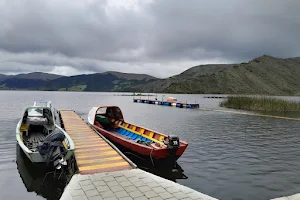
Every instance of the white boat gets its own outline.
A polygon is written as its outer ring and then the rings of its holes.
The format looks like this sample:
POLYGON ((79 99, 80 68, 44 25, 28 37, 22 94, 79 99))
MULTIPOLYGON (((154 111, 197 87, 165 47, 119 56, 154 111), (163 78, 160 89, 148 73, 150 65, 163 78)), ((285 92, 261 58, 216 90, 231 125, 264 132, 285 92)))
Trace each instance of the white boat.
MULTIPOLYGON (((47 142, 50 144, 55 143, 55 145, 60 147, 59 150, 62 149, 63 154, 56 156, 59 157, 60 155, 60 163, 64 165, 66 161, 70 159, 73 154, 74 150, 74 144, 72 140, 68 134, 61 128, 57 122, 59 118, 58 112, 53 108, 50 101, 35 101, 32 107, 28 107, 24 110, 23 115, 17 125, 16 130, 16 138, 19 145, 29 159, 34 163, 40 163, 49 162, 49 159, 42 153, 41 155, 41 146, 47 142)), ((60 168, 61 164, 56 163, 57 168, 60 168)))

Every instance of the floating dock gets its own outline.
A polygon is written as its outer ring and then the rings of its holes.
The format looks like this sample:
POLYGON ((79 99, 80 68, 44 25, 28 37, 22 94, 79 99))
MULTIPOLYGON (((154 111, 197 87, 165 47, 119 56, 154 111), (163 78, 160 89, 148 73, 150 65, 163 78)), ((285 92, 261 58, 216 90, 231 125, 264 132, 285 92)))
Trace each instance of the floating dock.
POLYGON ((66 130, 75 143, 75 157, 79 170, 79 174, 75 174, 65 189, 60 199, 61 200, 133 200, 158 200, 165 199, 172 200, 180 199, 185 200, 189 199, 202 200, 216 200, 216 199, 189 188, 136 168, 134 164, 107 140, 90 128, 74 111, 60 111, 62 123, 62 127, 66 130))
POLYGON ((181 108, 199 108, 199 104, 195 103, 191 103, 185 102, 187 103, 181 102, 174 102, 162 101, 154 100, 138 99, 133 99, 133 102, 136 103, 154 104, 156 105, 171 106, 181 108))

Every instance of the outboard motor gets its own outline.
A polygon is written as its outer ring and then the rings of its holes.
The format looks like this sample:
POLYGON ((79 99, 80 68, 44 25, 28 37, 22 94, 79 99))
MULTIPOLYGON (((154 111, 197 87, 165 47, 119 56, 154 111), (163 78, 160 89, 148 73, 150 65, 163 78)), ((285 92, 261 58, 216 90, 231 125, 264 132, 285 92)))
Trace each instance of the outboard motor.
POLYGON ((53 165, 56 169, 60 169, 61 167, 61 165, 65 165, 67 164, 65 160, 63 158, 67 151, 64 147, 62 143, 63 140, 64 142, 65 136, 60 130, 56 130, 54 131, 46 137, 42 145, 38 146, 39 153, 46 159, 47 163, 53 163, 53 165))
POLYGON ((57 129, 58 130, 53 131, 51 134, 47 135, 44 141, 54 142, 55 141, 60 141, 60 142, 64 141, 65 137, 65 136, 61 131, 57 129))
POLYGON ((180 145, 179 137, 178 136, 170 135, 168 137, 168 141, 169 141, 167 145, 169 150, 173 150, 171 151, 175 150, 175 154, 178 149, 179 149, 180 145))
POLYGON ((180 144, 179 137, 174 135, 169 135, 168 138, 168 142, 166 143, 168 150, 169 157, 170 161, 174 168, 176 165, 176 153, 180 146, 180 144))

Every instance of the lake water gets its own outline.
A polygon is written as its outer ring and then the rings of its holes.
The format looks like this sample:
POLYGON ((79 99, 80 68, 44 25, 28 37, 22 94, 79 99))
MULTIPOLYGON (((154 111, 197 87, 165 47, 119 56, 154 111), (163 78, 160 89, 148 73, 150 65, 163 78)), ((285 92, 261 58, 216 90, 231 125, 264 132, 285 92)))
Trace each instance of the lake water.
MULTIPOLYGON (((44 199, 40 194, 47 197, 47 191, 41 191, 40 186, 43 181, 43 177, 36 176, 29 168, 24 168, 22 160, 16 163, 17 156, 15 133, 15 127, 22 114, 24 108, 32 104, 35 99, 49 99, 57 109, 69 109, 74 110, 86 120, 90 107, 104 105, 117 105, 122 109, 125 120, 140 125, 169 134, 175 134, 190 144, 178 162, 188 179, 178 179, 177 182, 217 198, 227 200, 236 199, 254 200, 252 199, 263 200, 291 194, 300 193, 300 121, 296 121, 235 114, 221 112, 184 109, 144 104, 133 103, 131 96, 116 96, 112 93, 51 92, 17 91, 0 91, 0 199, 20 199, 25 200, 44 199)), ((180 100, 200 103, 200 107, 220 109, 219 104, 222 99, 208 99, 202 97, 208 95, 169 95, 176 97, 180 100)), ((49 187, 49 191, 61 192, 61 187, 55 188, 49 187)), ((300 114, 284 114, 288 116, 300 117, 300 114)), ((299 100, 299 97, 285 97, 299 100)), ((163 97, 158 95, 159 100, 163 97)))

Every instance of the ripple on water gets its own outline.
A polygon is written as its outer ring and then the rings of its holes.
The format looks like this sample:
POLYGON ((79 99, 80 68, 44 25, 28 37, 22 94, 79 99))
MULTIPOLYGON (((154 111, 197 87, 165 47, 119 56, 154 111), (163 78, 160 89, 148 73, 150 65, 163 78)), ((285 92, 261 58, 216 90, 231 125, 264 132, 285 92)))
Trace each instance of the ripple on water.
MULTIPOLYGON (((189 178, 178 182, 199 191, 223 200, 241 199, 246 200, 263 200, 298 193, 300 186, 300 161, 300 153, 299 149, 300 139, 299 134, 300 122, 286 120, 218 112, 183 109, 143 104, 132 104, 132 97, 121 97, 106 93, 45 92, 7 92, 0 104, 0 110, 6 110, 0 114, 0 161, 3 154, 0 164, 0 184, 5 186, 0 192, 8 191, 17 188, 23 199, 37 199, 36 195, 28 195, 17 171, 11 170, 8 174, 6 170, 17 168, 12 161, 16 157, 9 152, 15 152, 15 127, 24 107, 32 104, 34 99, 51 99, 54 105, 59 109, 71 109, 75 110, 86 119, 89 109, 96 105, 116 105, 120 106, 127 121, 169 134, 175 134, 189 143, 187 150, 179 160, 180 165, 189 178), (10 185, 6 183, 9 178, 10 185)), ((202 107, 218 108, 219 99, 205 99, 200 95, 173 95, 181 100, 194 101, 199 101, 202 107)), ((6 199, 14 199, 7 193, 6 199)))

